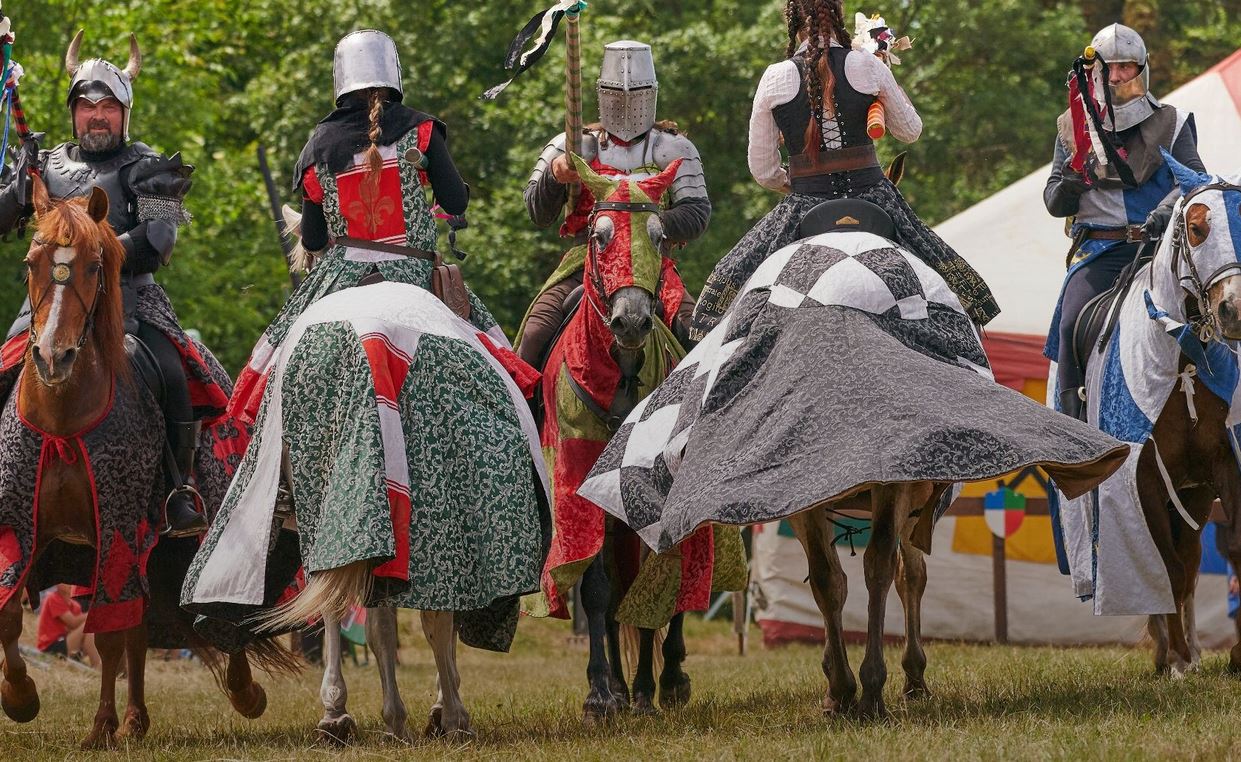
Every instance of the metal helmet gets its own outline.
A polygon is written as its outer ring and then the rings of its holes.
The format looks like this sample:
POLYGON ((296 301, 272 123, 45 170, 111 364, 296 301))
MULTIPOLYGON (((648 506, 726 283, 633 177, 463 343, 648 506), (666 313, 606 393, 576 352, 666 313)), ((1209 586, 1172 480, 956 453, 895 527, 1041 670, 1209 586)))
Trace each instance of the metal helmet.
MULTIPOLYGON (((1116 130, 1124 130, 1139 124, 1152 114, 1158 102, 1149 92, 1150 69, 1147 46, 1141 36, 1130 27, 1117 23, 1104 28, 1096 34, 1091 43, 1097 55, 1110 65, 1124 63, 1136 63, 1139 68, 1140 75, 1130 82, 1112 89, 1115 124, 1110 126, 1116 130)), ((1102 86, 1109 87, 1108 83, 1100 82, 1102 86)))
POLYGON ((336 46, 333 64, 334 100, 339 105, 343 96, 356 91, 374 88, 388 88, 396 92, 399 98, 403 96, 402 71, 396 44, 388 35, 380 31, 367 29, 353 32, 342 38, 336 46))
POLYGON ((630 141, 650 131, 655 122, 658 93, 658 84, 650 46, 639 42, 624 40, 606 45, 597 90, 601 123, 607 132, 625 141, 630 141))
POLYGON ((71 117, 71 126, 74 136, 78 137, 73 118, 74 106, 78 99, 84 98, 94 104, 107 98, 113 98, 119 102, 123 111, 123 140, 129 141, 129 125, 133 102, 133 83, 139 73, 142 63, 142 55, 135 35, 130 35, 130 54, 126 67, 122 70, 110 62, 100 58, 79 61, 80 48, 84 37, 84 29, 78 31, 70 44, 65 56, 65 68, 71 79, 66 101, 71 117))

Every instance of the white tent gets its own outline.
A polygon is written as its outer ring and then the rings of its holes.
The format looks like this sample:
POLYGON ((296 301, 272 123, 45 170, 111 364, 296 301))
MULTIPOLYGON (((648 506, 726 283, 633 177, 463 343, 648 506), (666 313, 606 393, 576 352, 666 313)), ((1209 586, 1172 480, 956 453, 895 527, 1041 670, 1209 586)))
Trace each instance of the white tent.
MULTIPOLYGON (((939 225, 935 230, 989 282, 1003 312, 988 326, 988 330, 1045 336, 1064 276, 1064 260, 1070 243, 1064 232, 1064 221, 1052 218, 1046 211, 1041 196, 1050 170, 1050 164, 939 225)), ((1194 113, 1198 130, 1200 155, 1209 171, 1227 175, 1241 171, 1241 151, 1237 147, 1241 137, 1241 49, 1236 53, 1163 99, 1167 103, 1194 113)), ((1047 150, 1050 157, 1053 144, 1049 137, 1047 150)))

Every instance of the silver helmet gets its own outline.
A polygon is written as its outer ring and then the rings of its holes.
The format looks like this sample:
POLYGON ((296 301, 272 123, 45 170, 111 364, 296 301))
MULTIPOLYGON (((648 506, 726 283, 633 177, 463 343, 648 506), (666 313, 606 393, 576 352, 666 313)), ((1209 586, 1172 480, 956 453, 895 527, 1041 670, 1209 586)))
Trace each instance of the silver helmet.
POLYGON ((341 39, 336 46, 333 63, 334 95, 335 102, 339 105, 342 96, 361 90, 376 88, 388 88, 394 90, 399 97, 403 97, 402 71, 396 44, 388 35, 380 31, 367 29, 352 32, 341 39))
POLYGON ((625 141, 630 141, 650 131, 655 122, 658 91, 658 85, 650 46, 639 42, 624 40, 608 44, 605 49, 597 90, 601 123, 607 132, 625 141))
POLYGON ((78 99, 84 98, 92 103, 97 103, 107 98, 115 98, 123 109, 123 136, 125 141, 129 141, 129 125, 133 102, 133 83, 139 73, 142 63, 142 56, 136 37, 131 33, 129 42, 130 48, 129 60, 123 70, 103 59, 97 58, 80 61, 80 49, 84 36, 84 29, 78 31, 70 44, 65 57, 65 67, 71 79, 66 101, 71 117, 71 128, 76 139, 76 126, 72 117, 74 107, 78 99))
MULTIPOLYGON (((1150 71, 1147 46, 1141 36, 1130 27, 1117 23, 1098 31, 1090 44, 1099 57, 1110 65, 1125 63, 1135 63, 1139 68, 1139 75, 1132 80, 1112 89, 1113 109, 1115 113, 1115 125, 1107 125, 1119 131, 1135 126, 1151 115, 1159 103, 1149 92, 1150 71)), ((1105 82, 1099 82, 1104 87, 1110 86, 1105 82)))

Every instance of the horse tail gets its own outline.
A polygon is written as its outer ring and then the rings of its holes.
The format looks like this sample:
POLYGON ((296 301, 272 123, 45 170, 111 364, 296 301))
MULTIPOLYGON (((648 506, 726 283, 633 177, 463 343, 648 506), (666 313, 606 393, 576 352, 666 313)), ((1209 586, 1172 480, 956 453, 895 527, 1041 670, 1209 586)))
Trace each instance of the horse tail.
POLYGON ((305 664, 300 657, 275 638, 257 638, 246 645, 244 651, 248 661, 268 675, 273 677, 282 676, 290 677, 300 674, 305 664))
POLYGON ((254 618, 256 632, 279 632, 301 627, 325 614, 334 615, 340 619, 344 619, 353 604, 365 606, 370 596, 373 580, 370 561, 361 560, 333 569, 312 573, 308 584, 298 595, 286 603, 254 618))
MULTIPOLYGON (((619 629, 622 659, 627 682, 632 683, 635 677, 640 654, 640 637, 641 629, 634 625, 621 623, 619 629)), ((652 648, 652 672, 656 677, 662 672, 663 666, 662 646, 666 636, 667 626, 655 630, 652 648)))

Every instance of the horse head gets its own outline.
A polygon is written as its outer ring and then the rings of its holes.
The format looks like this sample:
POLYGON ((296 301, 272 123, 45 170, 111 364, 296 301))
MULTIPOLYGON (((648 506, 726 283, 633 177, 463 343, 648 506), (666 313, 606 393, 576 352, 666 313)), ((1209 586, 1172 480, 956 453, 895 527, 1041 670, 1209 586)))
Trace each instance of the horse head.
POLYGON ((1164 244, 1172 246, 1174 268, 1183 288, 1198 300, 1202 319, 1228 339, 1241 339, 1241 186, 1218 177, 1197 172, 1177 162, 1165 150, 1164 155, 1179 184, 1182 196, 1174 211, 1164 244))
POLYGON ((29 338, 29 349, 38 379, 47 386, 57 386, 70 378, 76 360, 92 339, 105 366, 114 369, 124 367, 123 318, 118 278, 125 251, 107 221, 108 197, 102 189, 94 187, 88 197, 53 202, 41 178, 33 177, 33 200, 37 228, 26 257, 28 293, 32 311, 29 338))
POLYGON ((584 185, 591 191, 596 201, 590 220, 588 248, 585 264, 585 298, 608 326, 619 350, 633 352, 643 349, 653 327, 663 268, 661 248, 665 235, 659 214, 661 197, 674 180, 681 163, 678 159, 657 175, 641 180, 607 178, 596 173, 576 155, 572 157, 584 185))

